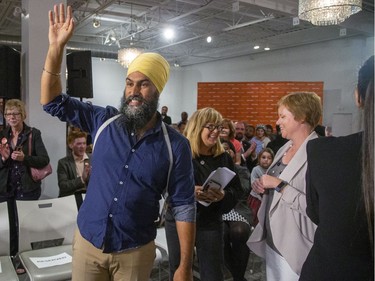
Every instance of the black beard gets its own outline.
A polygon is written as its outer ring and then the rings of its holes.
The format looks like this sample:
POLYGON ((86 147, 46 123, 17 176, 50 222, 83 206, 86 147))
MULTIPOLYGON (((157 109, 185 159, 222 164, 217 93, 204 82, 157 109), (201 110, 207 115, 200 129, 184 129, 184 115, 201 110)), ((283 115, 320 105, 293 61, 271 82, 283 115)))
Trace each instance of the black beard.
POLYGON ((235 136, 235 139, 239 141, 241 141, 243 138, 243 134, 239 134, 235 136))
POLYGON ((157 92, 155 92, 153 96, 149 100, 145 100, 141 95, 134 95, 130 96, 126 99, 123 97, 121 100, 120 114, 121 112, 123 114, 116 120, 120 126, 123 126, 132 131, 138 130, 143 128, 152 118, 157 110, 158 106, 159 100, 157 92), (142 102, 142 104, 136 108, 128 105, 131 100, 136 100, 142 102))

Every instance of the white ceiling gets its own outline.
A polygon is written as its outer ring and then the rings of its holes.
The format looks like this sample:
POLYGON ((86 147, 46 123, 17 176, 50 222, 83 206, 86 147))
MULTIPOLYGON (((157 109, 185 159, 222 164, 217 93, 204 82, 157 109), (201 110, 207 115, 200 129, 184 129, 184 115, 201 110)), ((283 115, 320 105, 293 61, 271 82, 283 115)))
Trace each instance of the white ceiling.
MULTIPOLYGON (((242 0, 238 1, 224 0, 135 0, 131 1, 111 0, 67 0, 68 4, 72 6, 76 25, 75 33, 68 45, 68 50, 91 50, 94 57, 117 58, 117 49, 131 46, 159 53, 166 57, 171 64, 177 64, 184 66, 239 56, 262 52, 266 46, 273 50, 343 38, 340 34, 341 29, 346 28, 346 36, 374 36, 374 0, 363 1, 363 11, 354 15, 338 26, 318 27, 301 20, 298 25, 293 25, 293 19, 297 17, 298 11, 298 0, 242 0), (173 27, 177 36, 169 41, 163 38, 162 31, 166 27, 173 27), (109 32, 114 32, 117 41, 110 46, 105 42, 109 32), (101 23, 100 28, 93 28, 93 19, 98 19, 101 23), (209 45, 205 38, 212 35, 212 41, 209 45), (261 46, 258 50, 253 49, 254 45, 261 46)), ((20 49, 21 43, 21 16, 14 13, 15 7, 21 7, 21 0, 0 0, 0 45, 7 45, 20 49)))

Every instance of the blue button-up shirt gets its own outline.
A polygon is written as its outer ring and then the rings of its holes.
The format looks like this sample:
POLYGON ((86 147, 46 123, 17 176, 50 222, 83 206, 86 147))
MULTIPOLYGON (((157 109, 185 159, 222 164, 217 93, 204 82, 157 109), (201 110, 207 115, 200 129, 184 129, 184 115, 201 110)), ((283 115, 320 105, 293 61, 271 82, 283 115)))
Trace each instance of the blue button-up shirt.
MULTIPOLYGON (((169 157, 168 150, 161 126, 160 114, 156 126, 148 130, 140 140, 136 140, 135 134, 113 121, 103 130, 97 140, 91 161, 92 169, 87 193, 78 215, 78 226, 82 236, 98 248, 103 248, 105 253, 121 251, 141 246, 146 244, 155 238, 156 234, 154 222, 158 217, 160 196, 166 186, 169 166, 169 157)), ((188 140, 173 129, 167 126, 174 158, 174 162, 169 181, 169 204, 176 210, 180 210, 185 215, 186 221, 194 221, 194 218, 186 218, 186 208, 178 208, 187 205, 194 206, 195 202, 194 193, 194 183, 192 163, 192 156, 188 140)), ((90 133, 94 139, 97 130, 104 122, 111 117, 118 114, 118 110, 109 106, 105 108, 81 102, 66 95, 61 95, 50 103, 44 106, 44 110, 50 114, 70 123, 90 133)))

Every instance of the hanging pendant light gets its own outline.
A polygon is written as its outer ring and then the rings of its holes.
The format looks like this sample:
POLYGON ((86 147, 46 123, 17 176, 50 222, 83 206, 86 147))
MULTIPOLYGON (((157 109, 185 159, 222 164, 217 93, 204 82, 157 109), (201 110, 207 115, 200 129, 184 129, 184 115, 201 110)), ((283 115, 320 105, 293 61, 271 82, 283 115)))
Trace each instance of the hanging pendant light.
MULTIPOLYGON (((120 63, 124 68, 128 68, 130 64, 136 57, 142 53, 142 50, 134 47, 134 43, 135 44, 133 35, 131 35, 130 38, 130 44, 129 42, 130 47, 121 49, 118 52, 118 63, 120 63)), ((130 32, 128 33, 132 34, 134 33, 133 28, 133 13, 132 4, 130 4, 130 32)))
POLYGON ((362 9, 362 0, 299 0, 299 10, 298 14, 300 19, 308 21, 315 25, 321 26, 332 25, 337 25, 339 24, 352 15, 361 11, 362 9))
POLYGON ((128 67, 133 60, 139 55, 141 54, 141 51, 139 49, 135 48, 123 48, 118 51, 118 63, 120 63, 124 68, 128 68, 128 67))

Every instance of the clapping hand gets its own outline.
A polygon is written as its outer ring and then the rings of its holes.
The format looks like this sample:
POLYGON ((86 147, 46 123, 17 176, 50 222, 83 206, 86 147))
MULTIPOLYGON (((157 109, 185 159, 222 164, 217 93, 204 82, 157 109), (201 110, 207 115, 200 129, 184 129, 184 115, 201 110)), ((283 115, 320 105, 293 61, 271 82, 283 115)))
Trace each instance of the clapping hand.
POLYGON ((10 156, 10 150, 8 142, 7 144, 7 140, 6 138, 2 138, 0 146, 0 149, 1 159, 3 162, 7 160, 10 156))
POLYGON ((13 160, 21 162, 23 161, 25 156, 22 150, 22 146, 18 147, 17 146, 13 152, 12 151, 11 157, 13 160))
POLYGON ((87 185, 89 181, 91 172, 91 167, 89 163, 85 161, 84 166, 83 172, 82 174, 82 178, 83 182, 87 185))

